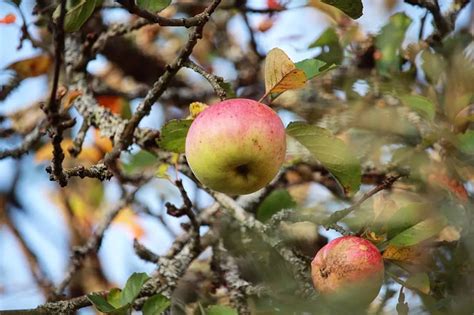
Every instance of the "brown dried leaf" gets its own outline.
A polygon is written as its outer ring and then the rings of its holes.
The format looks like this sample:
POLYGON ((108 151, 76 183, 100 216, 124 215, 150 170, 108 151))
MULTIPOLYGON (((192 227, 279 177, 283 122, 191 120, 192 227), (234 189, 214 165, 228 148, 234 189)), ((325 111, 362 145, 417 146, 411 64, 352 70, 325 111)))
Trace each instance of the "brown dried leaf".
POLYGON ((383 258, 389 260, 416 265, 425 264, 427 257, 427 249, 421 246, 399 247, 393 245, 389 245, 386 249, 383 254, 383 258))
POLYGON ((7 69, 10 69, 16 72, 20 78, 36 77, 47 73, 49 69, 53 62, 52 58, 48 54, 45 54, 34 57, 25 59, 14 63, 8 66, 7 69))
POLYGON ((283 51, 278 48, 274 48, 267 55, 265 63, 265 80, 266 94, 275 93, 280 93, 290 89, 295 89, 303 87, 306 82, 306 77, 303 70, 297 69, 295 65, 283 51))

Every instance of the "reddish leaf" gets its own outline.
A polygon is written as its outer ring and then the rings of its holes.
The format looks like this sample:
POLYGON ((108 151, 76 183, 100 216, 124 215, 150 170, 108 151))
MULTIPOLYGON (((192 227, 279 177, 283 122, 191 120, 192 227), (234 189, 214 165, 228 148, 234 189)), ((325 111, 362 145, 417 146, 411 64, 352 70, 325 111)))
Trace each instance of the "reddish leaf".
POLYGON ((282 9, 282 5, 279 2, 279 0, 267 0, 267 7, 270 9, 276 9, 274 10, 282 9))
POLYGON ((268 18, 259 23, 258 28, 259 31, 261 32, 265 32, 269 30, 273 25, 274 23, 272 18, 268 18))
POLYGON ((436 174, 430 174, 428 178, 429 183, 435 184, 452 193, 459 199, 464 202, 468 202, 468 196, 467 192, 465 188, 461 182, 445 174, 441 173, 436 174))
POLYGON ((16 19, 16 17, 15 15, 10 13, 11 14, 7 14, 5 17, 1 18, 0 19, 0 24, 11 24, 15 23, 16 19))
POLYGON ((122 97, 113 95, 103 95, 95 97, 100 105, 107 108, 112 112, 116 114, 120 114, 122 110, 123 100, 122 102, 122 97))

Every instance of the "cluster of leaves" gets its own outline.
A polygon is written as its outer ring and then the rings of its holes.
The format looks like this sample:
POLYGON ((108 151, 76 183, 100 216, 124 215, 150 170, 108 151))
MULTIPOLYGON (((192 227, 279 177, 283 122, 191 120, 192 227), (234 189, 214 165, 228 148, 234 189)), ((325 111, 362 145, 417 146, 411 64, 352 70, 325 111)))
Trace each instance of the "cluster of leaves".
MULTIPOLYGON (((98 293, 92 293, 87 295, 88 298, 99 311, 106 314, 119 315, 124 315, 129 314, 132 310, 132 305, 138 296, 140 291, 145 283, 151 278, 145 273, 133 273, 127 281, 123 290, 116 288, 110 290, 108 294, 104 296, 98 293)), ((161 294, 155 294, 147 299, 142 308, 143 315, 155 315, 160 314, 167 310, 171 305, 171 301, 161 294)), ((237 315, 236 311, 229 307, 220 305, 211 305, 205 309, 200 305, 200 315, 237 315)))

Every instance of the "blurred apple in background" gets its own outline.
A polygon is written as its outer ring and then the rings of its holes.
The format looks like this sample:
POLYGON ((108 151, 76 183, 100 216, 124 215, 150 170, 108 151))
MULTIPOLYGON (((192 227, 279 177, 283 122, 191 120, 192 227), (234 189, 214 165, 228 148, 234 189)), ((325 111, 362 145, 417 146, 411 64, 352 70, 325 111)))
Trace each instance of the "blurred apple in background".
POLYGON ((365 307, 376 298, 382 285, 384 277, 384 265, 382 256, 377 248, 370 241, 354 236, 344 236, 331 241, 318 252, 311 264, 312 278, 315 287, 322 296, 335 307, 365 307))

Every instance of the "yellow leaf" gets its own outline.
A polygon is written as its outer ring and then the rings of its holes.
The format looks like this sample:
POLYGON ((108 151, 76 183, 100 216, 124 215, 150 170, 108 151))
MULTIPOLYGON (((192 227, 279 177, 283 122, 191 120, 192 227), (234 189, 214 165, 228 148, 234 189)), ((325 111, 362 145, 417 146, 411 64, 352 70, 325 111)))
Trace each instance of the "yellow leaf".
POLYGON ((63 105, 65 109, 69 109, 76 98, 82 95, 82 92, 78 90, 71 90, 73 91, 69 91, 65 96, 63 100, 63 105))
POLYGON ((200 113, 208 107, 210 107, 206 104, 201 102, 194 102, 189 105, 190 117, 187 118, 192 119, 193 119, 197 117, 199 114, 200 113))
POLYGON ((386 240, 386 236, 385 234, 381 235, 379 235, 372 231, 368 231, 365 233, 365 237, 372 242, 376 244, 380 243, 386 240))
POLYGON ((113 150, 113 144, 112 142, 109 138, 101 136, 99 130, 95 129, 94 132, 95 143, 95 147, 96 147, 102 151, 103 153, 107 153, 113 150))
POLYGON ((116 224, 118 223, 125 227, 130 231, 134 238, 139 239, 146 233, 139 223, 137 219, 138 218, 136 214, 128 207, 126 207, 119 212, 118 216, 114 219, 113 223, 116 224))
POLYGON ((265 63, 265 87, 266 95, 273 93, 280 93, 290 89, 295 89, 303 87, 306 82, 306 77, 304 71, 297 69, 295 65, 283 51, 278 48, 274 48, 267 55, 265 63))
POLYGON ((398 247, 393 245, 389 245, 386 249, 383 254, 383 258, 389 260, 416 265, 423 264, 427 261, 427 254, 426 256, 427 249, 419 246, 402 247, 398 247))
POLYGON ((46 54, 22 60, 14 63, 8 66, 7 68, 15 71, 21 78, 25 78, 39 76, 47 73, 49 69, 52 64, 52 60, 50 56, 46 54))
POLYGON ((162 165, 161 163, 157 170, 155 174, 158 178, 161 178, 171 180, 169 175, 168 174, 168 169, 170 165, 166 163, 163 163, 162 165))
POLYGON ((427 274, 423 272, 419 272, 421 273, 416 273, 410 276, 405 282, 405 286, 408 288, 412 289, 417 290, 425 294, 429 294, 430 292, 430 283, 429 278, 427 274))
MULTIPOLYGON (((82 151, 77 158, 82 162, 89 162, 92 164, 97 163, 103 156, 103 152, 96 147, 83 147, 82 151)), ((35 161, 38 163, 47 162, 51 160, 53 156, 53 146, 50 142, 45 144, 36 151, 35 157, 35 161)), ((61 142, 61 146, 66 157, 66 164, 71 161, 71 157, 67 149, 73 144, 73 140, 69 138, 65 139, 61 142)))

